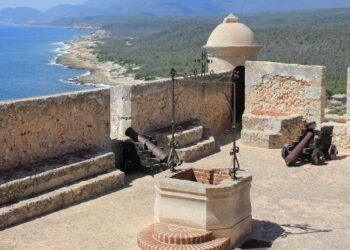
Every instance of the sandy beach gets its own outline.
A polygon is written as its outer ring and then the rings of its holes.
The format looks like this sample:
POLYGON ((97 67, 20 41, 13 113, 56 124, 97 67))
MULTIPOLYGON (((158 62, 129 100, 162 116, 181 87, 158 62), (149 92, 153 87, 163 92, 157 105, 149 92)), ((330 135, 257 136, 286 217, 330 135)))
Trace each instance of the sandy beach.
POLYGON ((94 53, 96 46, 104 40, 108 36, 108 32, 101 30, 97 30, 89 35, 83 36, 77 39, 67 42, 67 49, 64 54, 60 56, 56 59, 56 63, 64 65, 71 68, 87 70, 90 72, 72 80, 78 83, 83 84, 101 84, 108 85, 133 84, 141 81, 134 80, 134 75, 128 74, 126 68, 113 62, 99 62, 95 53, 94 53))

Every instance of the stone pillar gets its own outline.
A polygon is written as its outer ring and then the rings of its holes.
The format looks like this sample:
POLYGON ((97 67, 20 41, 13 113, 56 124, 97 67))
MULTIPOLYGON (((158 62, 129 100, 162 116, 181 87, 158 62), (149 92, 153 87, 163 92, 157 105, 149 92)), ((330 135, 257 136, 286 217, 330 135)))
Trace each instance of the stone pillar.
POLYGON ((350 137, 350 68, 348 68, 348 72, 347 87, 347 135, 349 135, 350 137))
POLYGON ((131 96, 131 86, 127 85, 122 85, 116 86, 111 87, 111 140, 119 139, 123 139, 125 137, 124 133, 127 128, 132 126, 132 117, 131 110, 132 112, 131 104, 132 106, 130 94, 131 96))

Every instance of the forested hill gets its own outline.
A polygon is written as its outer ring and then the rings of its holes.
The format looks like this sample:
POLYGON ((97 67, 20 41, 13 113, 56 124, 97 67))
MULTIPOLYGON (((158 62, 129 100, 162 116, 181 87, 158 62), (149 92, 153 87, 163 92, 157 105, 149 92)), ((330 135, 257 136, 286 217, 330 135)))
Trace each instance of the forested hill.
MULTIPOLYGON (((165 16, 169 17, 178 16, 210 15, 221 14, 233 10, 237 13, 253 13, 271 11, 314 9, 350 7, 350 0, 295 0, 291 1, 271 0, 196 0, 189 1, 187 0, 93 0, 87 0, 78 5, 68 4, 62 4, 51 8, 43 12, 27 8, 16 8, 0 10, 0 21, 14 22, 19 23, 45 23, 65 19, 66 21, 70 19, 94 17, 104 17, 109 16, 122 17, 131 16, 135 17, 140 16, 165 16)), ((29 6, 31 1, 27 1, 29 6)))
MULTIPOLYGON (((259 56, 259 60, 305 64, 323 65, 327 67, 327 82, 329 91, 336 93, 345 92, 346 80, 346 70, 350 65, 350 9, 333 9, 333 10, 269 13, 244 15, 240 15, 242 22, 246 23, 254 30, 257 42, 265 46, 259 56)), ((210 33, 217 24, 222 21, 223 16, 206 16, 208 17, 184 18, 175 18, 170 21, 163 18, 156 18, 110 21, 105 23, 105 28, 111 31, 113 35, 101 49, 99 56, 101 60, 112 60, 123 63, 134 63, 142 67, 136 72, 138 77, 167 76, 169 69, 174 66, 180 71, 192 71, 194 67, 193 59, 198 57, 202 46, 206 41, 210 33), (125 44, 124 36, 136 37, 131 46, 125 44)))

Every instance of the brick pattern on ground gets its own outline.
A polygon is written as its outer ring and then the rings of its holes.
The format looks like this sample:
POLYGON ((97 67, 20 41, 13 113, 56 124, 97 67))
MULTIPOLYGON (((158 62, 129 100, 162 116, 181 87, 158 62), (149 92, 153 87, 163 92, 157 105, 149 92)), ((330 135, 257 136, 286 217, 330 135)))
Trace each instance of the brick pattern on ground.
POLYGON ((158 250, 162 249, 173 250, 228 250, 230 246, 230 238, 221 238, 213 239, 212 232, 173 225, 157 223, 150 226, 143 231, 138 235, 138 246, 143 250, 158 250))

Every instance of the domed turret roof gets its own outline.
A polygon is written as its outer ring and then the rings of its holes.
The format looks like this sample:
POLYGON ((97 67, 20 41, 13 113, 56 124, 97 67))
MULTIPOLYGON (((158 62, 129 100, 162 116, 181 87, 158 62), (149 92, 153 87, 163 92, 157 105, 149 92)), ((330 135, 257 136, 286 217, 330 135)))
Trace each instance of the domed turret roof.
POLYGON ((211 34, 207 42, 206 47, 226 47, 247 46, 256 46, 254 38, 254 34, 252 30, 247 26, 239 22, 239 18, 231 14, 225 18, 223 22, 217 26, 211 34))

